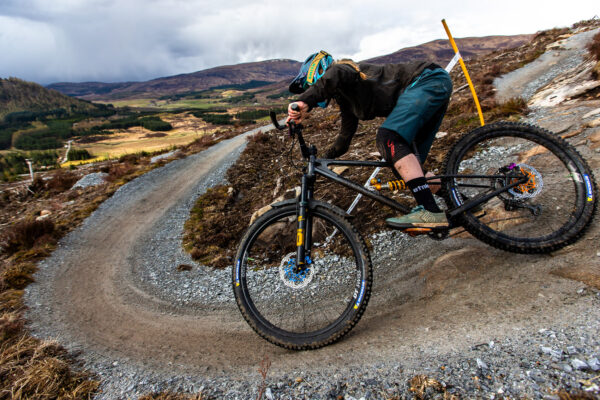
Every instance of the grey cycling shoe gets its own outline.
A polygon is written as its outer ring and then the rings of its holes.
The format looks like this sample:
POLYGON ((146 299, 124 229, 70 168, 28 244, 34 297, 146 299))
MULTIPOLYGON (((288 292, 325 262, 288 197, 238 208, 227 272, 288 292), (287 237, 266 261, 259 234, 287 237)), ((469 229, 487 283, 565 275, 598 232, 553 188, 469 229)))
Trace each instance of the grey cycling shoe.
POLYGON ((444 212, 436 213, 431 212, 424 209, 423 206, 417 206, 410 211, 412 212, 400 217, 386 219, 387 224, 395 228, 445 228, 450 226, 446 215, 444 212))

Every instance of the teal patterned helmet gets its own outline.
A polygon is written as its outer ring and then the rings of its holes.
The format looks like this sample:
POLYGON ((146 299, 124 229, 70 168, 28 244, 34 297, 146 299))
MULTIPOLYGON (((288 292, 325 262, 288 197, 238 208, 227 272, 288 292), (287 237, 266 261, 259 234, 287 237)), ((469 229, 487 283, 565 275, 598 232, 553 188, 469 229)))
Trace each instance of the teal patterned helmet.
POLYGON ((333 63, 332 55, 322 50, 318 53, 315 53, 309 56, 302 65, 299 73, 289 86, 289 91, 296 94, 303 93, 307 88, 315 83, 318 79, 324 75, 328 67, 333 63))

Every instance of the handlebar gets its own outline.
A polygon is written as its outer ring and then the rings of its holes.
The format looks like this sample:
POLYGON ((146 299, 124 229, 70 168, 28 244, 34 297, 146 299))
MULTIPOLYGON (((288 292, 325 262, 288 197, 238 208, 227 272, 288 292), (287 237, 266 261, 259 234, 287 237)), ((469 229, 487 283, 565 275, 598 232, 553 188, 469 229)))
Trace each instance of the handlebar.
MULTIPOLYGON (((312 145, 310 150, 305 142, 302 134, 302 130, 303 126, 292 121, 289 121, 287 125, 291 137, 297 137, 299 142, 302 155, 305 159, 309 158, 311 154, 316 155, 316 148, 312 145)), ((284 125, 280 125, 277 119, 275 112, 271 111, 269 115, 272 122, 275 128, 280 131, 284 130, 286 126, 284 125)), ((292 106, 292 109, 296 108, 296 110, 300 110, 299 109, 298 105, 294 103, 292 106)))
POLYGON ((275 128, 281 131, 285 129, 285 125, 280 125, 277 119, 276 114, 275 112, 271 111, 270 114, 270 118, 275 128))

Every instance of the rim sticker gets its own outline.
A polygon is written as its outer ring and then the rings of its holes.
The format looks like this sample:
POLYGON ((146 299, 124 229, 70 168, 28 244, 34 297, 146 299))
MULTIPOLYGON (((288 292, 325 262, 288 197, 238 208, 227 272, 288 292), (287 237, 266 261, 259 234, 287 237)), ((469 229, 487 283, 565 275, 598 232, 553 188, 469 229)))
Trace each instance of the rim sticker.
POLYGON ((236 286, 240 286, 240 274, 241 260, 239 259, 237 260, 236 269, 236 275, 235 280, 236 286))
POLYGON ((361 289, 356 303, 354 307, 354 309, 357 309, 361 302, 363 298, 365 289, 365 280, 362 280, 361 283, 361 289))
POLYGON ((461 200, 457 191, 455 188, 452 188, 452 193, 455 201, 458 206, 459 204, 459 206, 463 204, 462 200, 461 200))
POLYGON ((591 182, 589 176, 586 174, 583 175, 586 187, 587 197, 587 201, 589 202, 593 201, 593 195, 591 182))

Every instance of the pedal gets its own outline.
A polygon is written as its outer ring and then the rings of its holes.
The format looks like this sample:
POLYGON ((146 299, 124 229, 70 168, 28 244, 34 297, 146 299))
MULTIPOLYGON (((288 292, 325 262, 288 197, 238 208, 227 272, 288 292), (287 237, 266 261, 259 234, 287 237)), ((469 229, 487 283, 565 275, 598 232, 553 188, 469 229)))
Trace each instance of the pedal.
POLYGON ((447 238, 449 234, 449 228, 445 227, 446 228, 424 228, 414 227, 412 228, 403 229, 402 232, 407 234, 412 237, 415 237, 421 235, 426 235, 430 238, 436 240, 443 240, 447 238))
POLYGON ((430 228, 408 228, 401 231, 405 233, 406 233, 412 237, 414 237, 425 234, 428 234, 434 231, 430 228))

